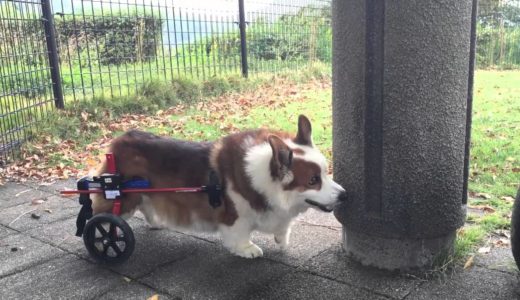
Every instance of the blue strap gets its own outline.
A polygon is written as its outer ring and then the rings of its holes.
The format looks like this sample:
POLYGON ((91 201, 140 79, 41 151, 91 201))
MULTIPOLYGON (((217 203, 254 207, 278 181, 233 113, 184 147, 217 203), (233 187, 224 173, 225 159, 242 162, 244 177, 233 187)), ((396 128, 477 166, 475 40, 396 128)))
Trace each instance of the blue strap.
POLYGON ((125 181, 122 185, 123 190, 125 188, 149 188, 151 187, 151 183, 149 181, 140 179, 132 179, 134 180, 125 181))

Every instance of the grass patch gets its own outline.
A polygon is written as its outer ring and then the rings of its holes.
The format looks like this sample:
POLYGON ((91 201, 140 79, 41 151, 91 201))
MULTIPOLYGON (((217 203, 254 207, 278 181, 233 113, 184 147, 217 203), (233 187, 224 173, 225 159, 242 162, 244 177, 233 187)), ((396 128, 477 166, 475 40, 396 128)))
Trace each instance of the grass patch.
POLYGON ((485 237, 494 231, 504 229, 509 230, 510 226, 513 201, 520 183, 520 139, 517 134, 520 130, 520 80, 520 71, 504 71, 482 70, 476 72, 474 92, 470 170, 469 186, 470 196, 468 203, 470 207, 488 206, 492 208, 482 216, 469 214, 467 222, 472 224, 465 227, 464 234, 458 236, 456 246, 456 257, 463 257, 474 253, 475 249, 484 242, 485 237))
POLYGON ((475 86, 474 110, 472 128, 471 166, 470 191, 487 193, 493 196, 514 196, 520 182, 520 139, 517 134, 520 130, 520 71, 499 72, 495 71, 478 71, 476 75, 475 86))
MULTIPOLYGON (((138 86, 135 93, 114 97, 110 97, 103 93, 88 99, 66 103, 65 110, 57 110, 50 112, 50 116, 41 122, 38 127, 28 134, 34 138, 25 147, 25 151, 30 153, 34 143, 40 143, 43 138, 51 137, 60 140, 71 140, 86 145, 100 137, 104 133, 99 129, 125 115, 152 115, 164 109, 178 105, 193 106, 198 103, 229 93, 238 93, 253 90, 263 85, 280 79, 295 83, 307 81, 313 79, 321 79, 330 74, 330 67, 316 63, 295 72, 282 72, 278 75, 268 74, 259 74, 248 79, 244 79, 239 75, 231 75, 211 78, 203 80, 184 78, 177 78, 168 82, 162 81, 148 81, 138 86)), ((222 135, 218 125, 199 124, 192 120, 187 123, 185 132, 179 132, 166 128, 150 128, 150 131, 157 133, 167 133, 177 138, 198 137, 202 139, 215 139, 222 135)), ((203 113, 196 108, 187 109, 187 114, 192 116, 203 113)))
POLYGON ((482 243, 487 235, 487 231, 482 226, 474 225, 468 225, 458 230, 457 237, 455 241, 455 245, 454 249, 453 260, 457 262, 460 262, 469 255, 474 252, 476 246, 482 243))

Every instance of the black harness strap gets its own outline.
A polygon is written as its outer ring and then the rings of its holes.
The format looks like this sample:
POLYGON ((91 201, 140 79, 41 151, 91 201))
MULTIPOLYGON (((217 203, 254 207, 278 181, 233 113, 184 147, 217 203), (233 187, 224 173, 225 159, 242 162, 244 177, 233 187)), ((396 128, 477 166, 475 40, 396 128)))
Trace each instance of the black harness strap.
POLYGON ((207 187, 206 185, 204 190, 208 193, 209 202, 212 207, 215 208, 219 207, 222 203, 221 197, 222 191, 223 189, 218 176, 216 172, 214 170, 210 170, 209 175, 209 181, 207 187))
MULTIPOLYGON (((93 213, 92 208, 92 201, 89 194, 79 194, 79 202, 82 206, 78 215, 76 222, 77 229, 76 236, 81 237, 83 233, 85 225, 87 220, 91 218, 93 213)), ((82 177, 77 183, 77 190, 89 190, 89 182, 88 177, 82 177)))

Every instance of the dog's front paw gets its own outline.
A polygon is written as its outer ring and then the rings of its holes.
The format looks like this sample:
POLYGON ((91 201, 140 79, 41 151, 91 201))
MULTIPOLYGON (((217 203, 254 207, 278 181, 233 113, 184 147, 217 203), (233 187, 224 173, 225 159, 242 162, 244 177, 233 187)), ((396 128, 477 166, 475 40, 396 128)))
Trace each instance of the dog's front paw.
POLYGON ((289 239, 291 231, 291 227, 290 226, 286 228, 285 229, 278 232, 275 232, 274 237, 274 239, 277 245, 283 250, 287 249, 289 243, 289 239))
POLYGON ((275 234, 274 239, 276 243, 280 248, 284 250, 287 249, 289 242, 289 235, 287 234, 283 234, 285 235, 276 235, 275 234))
POLYGON ((244 244, 243 246, 239 246, 232 250, 233 253, 239 256, 246 258, 251 258, 262 257, 263 253, 262 249, 255 244, 251 242, 247 243, 249 244, 244 244))

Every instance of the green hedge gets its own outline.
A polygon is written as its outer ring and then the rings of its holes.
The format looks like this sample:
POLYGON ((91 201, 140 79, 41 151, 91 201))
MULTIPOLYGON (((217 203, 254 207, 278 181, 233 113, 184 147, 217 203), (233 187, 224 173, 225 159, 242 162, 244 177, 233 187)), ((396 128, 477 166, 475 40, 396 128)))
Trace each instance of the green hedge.
MULTIPOLYGON (((258 18, 252 21, 247 28, 247 45, 248 51, 252 58, 268 61, 275 60, 281 61, 302 60, 317 60, 326 62, 331 61, 331 53, 332 37, 330 7, 326 6, 321 8, 309 6, 301 8, 296 14, 289 14, 281 16, 274 21, 263 18, 258 18)), ((240 38, 238 29, 221 35, 208 37, 201 47, 205 47, 205 52, 216 51, 221 58, 240 57, 240 38)), ((201 50, 190 48, 186 51, 192 52, 201 50)), ((181 56, 187 54, 181 52, 181 56)))
POLYGON ((78 54, 87 59, 89 55, 91 62, 99 58, 99 63, 106 65, 111 64, 118 64, 149 61, 155 59, 158 48, 162 45, 160 36, 163 21, 153 16, 141 14, 127 15, 112 14, 106 18, 100 15, 81 17, 74 17, 70 16, 55 19, 56 30, 62 55, 62 62, 68 58, 66 54, 73 56, 78 54))
POLYGON ((501 30, 500 28, 488 26, 483 26, 479 24, 477 28, 477 42, 476 55, 477 65, 479 68, 498 67, 507 69, 520 67, 520 27, 513 28, 509 27, 506 27, 501 30))

